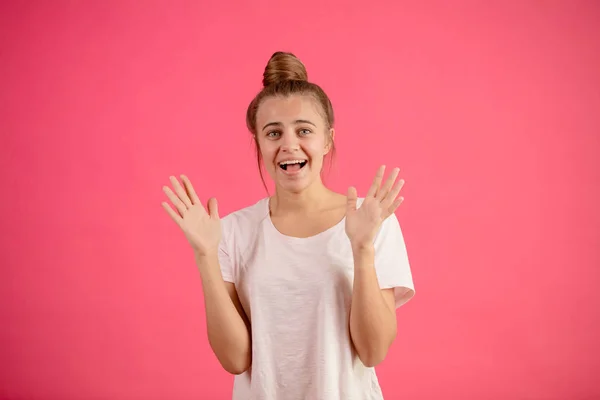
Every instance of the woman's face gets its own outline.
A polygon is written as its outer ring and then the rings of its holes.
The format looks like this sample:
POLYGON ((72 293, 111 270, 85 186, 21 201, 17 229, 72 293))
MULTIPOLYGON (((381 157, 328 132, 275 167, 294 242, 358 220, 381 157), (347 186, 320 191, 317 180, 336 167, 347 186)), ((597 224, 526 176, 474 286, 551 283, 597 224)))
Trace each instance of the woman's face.
POLYGON ((265 167, 279 189, 297 193, 307 188, 314 182, 321 180, 320 174, 323 164, 324 157, 330 150, 334 131, 329 129, 317 103, 312 96, 293 95, 286 97, 271 97, 263 100, 257 112, 256 122, 257 140, 265 167))

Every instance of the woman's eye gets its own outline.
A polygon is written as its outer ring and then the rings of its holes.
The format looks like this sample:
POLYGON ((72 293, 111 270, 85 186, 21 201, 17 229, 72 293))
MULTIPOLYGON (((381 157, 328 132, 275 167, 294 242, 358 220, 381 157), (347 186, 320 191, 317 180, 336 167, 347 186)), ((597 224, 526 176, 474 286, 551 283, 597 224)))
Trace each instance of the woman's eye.
POLYGON ((301 131, 300 129, 300 134, 305 135, 309 134, 310 132, 310 130, 308 129, 302 129, 301 131))
POLYGON ((269 137, 275 137, 279 134, 278 133, 277 131, 270 131, 272 132, 268 132, 267 135, 269 137))

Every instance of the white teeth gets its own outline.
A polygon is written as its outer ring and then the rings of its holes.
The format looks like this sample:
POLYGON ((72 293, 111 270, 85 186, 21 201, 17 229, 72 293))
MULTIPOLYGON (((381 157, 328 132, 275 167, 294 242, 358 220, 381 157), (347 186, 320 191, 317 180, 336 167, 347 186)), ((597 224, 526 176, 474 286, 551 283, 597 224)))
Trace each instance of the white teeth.
POLYGON ((284 161, 280 162, 280 165, 284 165, 297 164, 307 161, 305 160, 287 160, 289 161, 284 161))

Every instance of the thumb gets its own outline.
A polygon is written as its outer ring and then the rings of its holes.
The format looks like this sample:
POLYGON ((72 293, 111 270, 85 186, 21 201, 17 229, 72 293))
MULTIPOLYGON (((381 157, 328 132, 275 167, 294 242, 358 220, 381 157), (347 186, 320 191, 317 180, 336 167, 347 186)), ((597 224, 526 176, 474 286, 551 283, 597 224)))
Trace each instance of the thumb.
POLYGON ((208 205, 208 211, 209 215, 213 218, 219 218, 218 207, 218 203, 216 198, 213 197, 208 200, 207 207, 208 205))
POLYGON ((356 210, 357 200, 357 191, 355 187, 351 187, 348 189, 347 196, 347 211, 354 211, 356 210))

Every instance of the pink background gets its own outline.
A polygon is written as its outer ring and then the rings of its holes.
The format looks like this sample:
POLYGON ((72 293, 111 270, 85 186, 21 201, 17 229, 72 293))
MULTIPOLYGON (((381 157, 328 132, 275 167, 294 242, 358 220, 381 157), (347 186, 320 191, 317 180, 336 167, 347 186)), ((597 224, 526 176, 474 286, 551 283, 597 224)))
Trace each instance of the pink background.
POLYGON ((600 399, 599 225, 600 139, 600 5, 594 1, 424 2, 262 2, 161 1, 3 1, 0 7, 0 120, 1 148, 0 393, 1 399, 228 399, 233 378, 221 369, 207 342, 201 285, 187 242, 160 206, 169 174, 188 173, 202 197, 217 196, 222 215, 250 204, 264 196, 244 118, 247 105, 259 88, 264 66, 274 50, 291 50, 305 62, 310 77, 330 94, 336 111, 338 156, 327 182, 339 192, 354 184, 363 196, 379 163, 402 167, 406 201, 397 212, 405 233, 418 295, 398 312, 399 336, 378 372, 387 399, 600 399))

